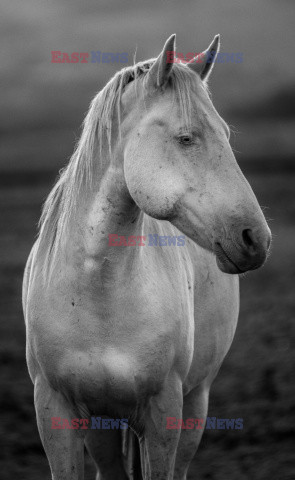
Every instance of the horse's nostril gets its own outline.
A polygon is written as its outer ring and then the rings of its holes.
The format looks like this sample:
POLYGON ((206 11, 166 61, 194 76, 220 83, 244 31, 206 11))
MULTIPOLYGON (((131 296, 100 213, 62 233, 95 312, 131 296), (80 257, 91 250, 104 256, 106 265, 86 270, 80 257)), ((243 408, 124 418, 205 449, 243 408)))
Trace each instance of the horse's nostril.
POLYGON ((250 229, 246 229, 242 231, 242 236, 244 243, 247 247, 248 248, 253 247, 255 246, 255 242, 252 230, 250 229))

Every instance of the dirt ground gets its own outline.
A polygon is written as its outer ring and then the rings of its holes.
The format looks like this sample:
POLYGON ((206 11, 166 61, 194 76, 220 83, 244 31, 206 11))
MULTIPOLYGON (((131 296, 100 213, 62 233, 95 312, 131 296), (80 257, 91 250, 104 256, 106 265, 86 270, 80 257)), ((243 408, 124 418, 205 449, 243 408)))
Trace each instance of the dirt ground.
MULTIPOLYGON (((294 440, 295 426, 294 392, 295 330, 294 315, 295 297, 294 293, 295 271, 295 229, 294 225, 295 207, 294 188, 295 172, 280 173, 268 172, 266 168, 264 173, 249 173, 247 176, 263 206, 273 232, 273 245, 272 254, 266 266, 258 272, 251 273, 241 280, 241 311, 237 332, 231 349, 212 388, 209 411, 209 415, 224 418, 243 418, 245 427, 241 430, 206 430, 198 453, 191 467, 189 479, 226 480, 290 480, 295 478, 294 440)), ((3 266, 0 279, 0 289, 1 379, 1 422, 0 475, 2 480, 50 478, 49 467, 38 435, 33 404, 33 389, 25 363, 25 333, 21 305, 21 287, 24 265, 34 238, 41 205, 50 188, 52 177, 44 175, 39 177, 1 177, 0 211, 1 219, 0 248, 3 266)), ((94 471, 88 457, 86 463, 86 479, 94 478, 94 471)))

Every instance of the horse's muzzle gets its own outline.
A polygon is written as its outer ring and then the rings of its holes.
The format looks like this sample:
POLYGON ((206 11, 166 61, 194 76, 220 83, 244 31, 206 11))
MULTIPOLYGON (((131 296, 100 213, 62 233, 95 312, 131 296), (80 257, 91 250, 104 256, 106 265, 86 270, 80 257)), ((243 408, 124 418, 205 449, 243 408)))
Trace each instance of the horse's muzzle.
POLYGON ((249 228, 243 229, 239 238, 233 238, 233 242, 225 241, 227 242, 216 241, 214 245, 214 252, 216 256, 218 266, 220 270, 226 273, 235 274, 243 273, 247 271, 259 268, 264 264, 269 252, 271 241, 271 233, 268 227, 261 229, 263 230, 249 228))

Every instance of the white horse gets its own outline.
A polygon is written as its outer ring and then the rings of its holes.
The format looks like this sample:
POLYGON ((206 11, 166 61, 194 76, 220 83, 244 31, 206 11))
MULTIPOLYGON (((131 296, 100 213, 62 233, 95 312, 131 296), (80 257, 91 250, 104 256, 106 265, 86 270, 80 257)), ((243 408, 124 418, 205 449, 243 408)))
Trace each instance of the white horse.
MULTIPOLYGON (((265 262, 271 239, 270 231, 253 192, 237 165, 229 143, 229 129, 213 107, 206 84, 214 63, 192 61, 188 64, 167 63, 167 53, 175 50, 175 34, 167 40, 160 57, 124 69, 117 73, 92 102, 77 149, 46 201, 41 218, 39 237, 28 259, 24 279, 23 301, 27 332, 27 362, 35 390, 35 404, 39 431, 54 480, 83 479, 84 442, 97 467, 97 479, 135 479, 184 480, 201 438, 203 429, 167 429, 167 416, 182 419, 206 417, 210 387, 231 344, 237 323, 239 304, 239 273, 260 267, 265 262), (120 430, 51 429, 51 417, 88 419, 92 416, 127 419, 129 427, 124 436, 120 430), (109 246, 109 234, 138 237, 150 234, 165 236, 186 235, 185 246, 140 247, 109 246)), ((220 46, 217 35, 205 53, 217 52, 220 46)))

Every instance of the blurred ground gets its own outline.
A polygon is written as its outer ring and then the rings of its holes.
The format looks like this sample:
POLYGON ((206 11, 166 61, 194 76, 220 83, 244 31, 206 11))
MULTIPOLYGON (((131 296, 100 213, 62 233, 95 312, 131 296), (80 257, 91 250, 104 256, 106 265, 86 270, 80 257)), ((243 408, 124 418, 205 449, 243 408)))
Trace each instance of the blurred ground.
MULTIPOLYGON (((265 211, 274 235, 272 256, 263 270, 247 275, 241 282, 241 314, 235 340, 212 390, 209 415, 226 418, 244 418, 244 429, 232 431, 206 431, 189 477, 212 480, 295 480, 294 338, 295 219, 294 105, 295 101, 293 49, 295 4, 290 0, 247 0, 142 1, 94 0, 47 0, 2 0, 0 21, 2 94, 0 101, 0 242, 1 262, 0 285, 1 390, 0 397, 0 476, 2 480, 50 478, 48 465, 38 436, 33 405, 33 390, 25 364, 25 337, 21 305, 21 284, 24 265, 35 236, 41 205, 50 189, 58 170, 69 158, 90 100, 121 65, 50 64, 51 50, 59 50, 67 52, 92 50, 128 52, 130 61, 137 46, 137 60, 158 55, 164 41, 171 33, 176 32, 180 53, 205 49, 215 33, 222 34, 222 52, 244 52, 243 64, 218 64, 211 82, 214 104, 233 128, 232 141, 237 157, 265 211)), ((87 478, 93 478, 93 470, 87 460, 87 478)))

